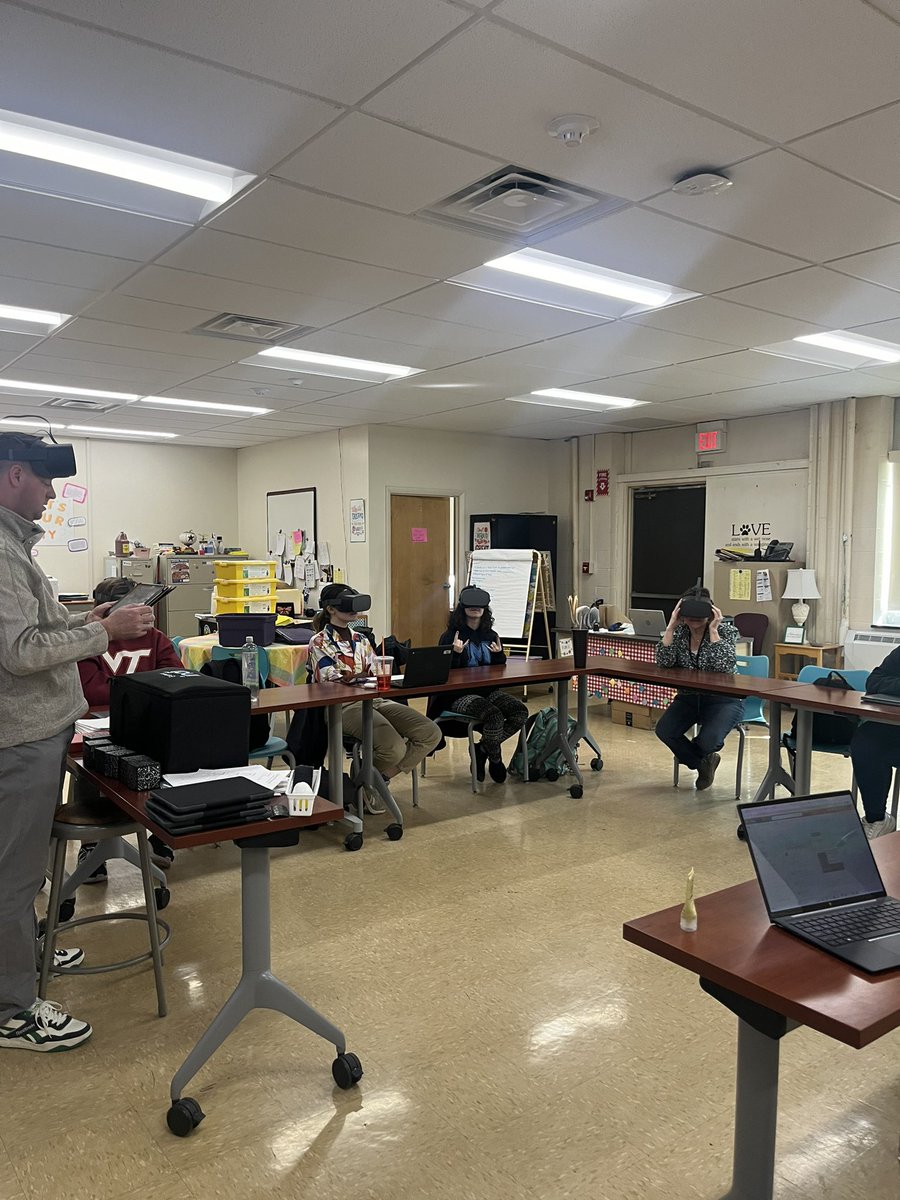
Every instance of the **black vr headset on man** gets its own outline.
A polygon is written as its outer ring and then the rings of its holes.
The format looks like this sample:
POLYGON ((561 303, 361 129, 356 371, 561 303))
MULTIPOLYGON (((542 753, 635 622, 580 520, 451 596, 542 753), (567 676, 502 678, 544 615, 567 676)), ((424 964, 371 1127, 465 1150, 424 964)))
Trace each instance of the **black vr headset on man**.
POLYGON ((75 476, 77 469, 73 445, 68 444, 60 445, 54 441, 46 442, 40 438, 28 435, 0 433, 0 462, 26 462, 38 477, 48 479, 75 476))
POLYGON ((322 589, 319 599, 320 606, 323 610, 327 607, 331 607, 342 613, 349 614, 366 612, 371 608, 372 600, 370 595, 361 594, 347 584, 328 584, 322 589))

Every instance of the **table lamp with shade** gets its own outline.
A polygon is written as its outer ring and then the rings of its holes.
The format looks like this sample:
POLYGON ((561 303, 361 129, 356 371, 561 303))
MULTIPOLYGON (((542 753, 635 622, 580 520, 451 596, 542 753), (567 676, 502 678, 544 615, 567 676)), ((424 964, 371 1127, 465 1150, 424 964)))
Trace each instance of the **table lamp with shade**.
POLYGON ((782 598, 794 600, 792 607, 793 620, 798 627, 803 628, 808 618, 810 609, 807 600, 820 598, 813 569, 792 569, 787 571, 787 579, 782 598))

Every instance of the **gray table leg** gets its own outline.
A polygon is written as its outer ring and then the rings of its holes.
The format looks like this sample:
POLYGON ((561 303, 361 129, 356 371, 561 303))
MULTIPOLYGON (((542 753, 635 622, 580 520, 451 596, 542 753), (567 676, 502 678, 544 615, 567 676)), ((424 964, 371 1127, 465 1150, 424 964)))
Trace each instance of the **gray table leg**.
POLYGON ((781 785, 793 795, 795 788, 794 778, 783 768, 781 757, 781 725, 782 703, 770 701, 769 724, 768 766, 765 776, 754 794, 752 802, 757 803, 774 797, 776 788, 781 785))
POLYGON ((397 825, 403 827, 403 815, 387 784, 381 775, 374 767, 374 697, 369 696, 362 701, 363 706, 361 772, 359 782, 370 794, 375 793, 381 798, 397 825))
POLYGON ((744 1020, 739 1020, 732 1187, 722 1200, 773 1200, 777 1115, 778 1077, 780 1042, 756 1030, 744 1020))
MULTIPOLYGON (((343 769, 343 742, 342 709, 340 705, 334 705, 327 708, 326 715, 328 738, 327 758, 330 775, 335 781, 336 794, 331 797, 335 803, 342 803, 343 795, 342 781, 343 769)), ((343 821, 349 825, 354 833, 363 833, 363 822, 359 817, 345 810, 343 821)))
POLYGON ((284 1014, 334 1045, 339 1055, 346 1049, 344 1034, 271 973, 270 877, 268 848, 242 847, 241 854, 242 895, 242 976, 233 992, 173 1077, 170 1090, 173 1102, 179 1099, 185 1087, 250 1011, 259 1008, 267 1008, 284 1014))
POLYGON ((555 738, 548 745, 539 765, 548 757, 557 750, 561 753, 576 781, 578 787, 583 787, 583 779, 572 747, 567 736, 568 714, 568 691, 569 679, 563 679, 556 682, 557 696, 557 730, 555 738))
POLYGON ((811 784, 811 764, 812 742, 813 712, 809 709, 798 708, 797 713, 796 742, 796 761, 795 766, 796 794, 801 796, 810 794, 811 784))
POLYGON ((570 744, 573 748, 582 740, 594 751, 597 758, 602 758, 602 751, 590 732, 588 726, 588 701, 589 697, 587 675, 582 673, 577 678, 577 700, 576 725, 572 735, 569 740, 570 744))

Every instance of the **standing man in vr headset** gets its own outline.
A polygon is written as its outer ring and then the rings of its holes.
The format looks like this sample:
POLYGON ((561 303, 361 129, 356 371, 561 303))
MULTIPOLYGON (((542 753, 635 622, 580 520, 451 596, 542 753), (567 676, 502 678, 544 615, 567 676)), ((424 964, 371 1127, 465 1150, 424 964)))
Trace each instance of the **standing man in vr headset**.
MULTIPOLYGON (((711 786, 720 760, 719 752, 727 735, 743 718, 743 701, 729 696, 695 691, 679 691, 656 725, 656 735, 672 752, 682 765, 697 772, 696 790, 705 790, 711 786), (685 735, 695 724, 699 729, 690 741, 685 735)), ((712 604, 708 589, 698 586, 687 590, 677 604, 655 652, 658 666, 733 674, 735 669, 737 628, 712 604)))
MULTIPOLYGON (((25 434, 0 433, 0 1047, 45 1051, 72 1049, 91 1036, 91 1025, 64 1012, 59 1005, 36 998, 37 936, 34 901, 42 885, 53 818, 61 797, 66 752, 74 731, 74 722, 86 709, 76 664, 80 659, 104 652, 110 641, 142 637, 153 624, 153 610, 144 606, 127 607, 107 616, 108 604, 74 617, 55 599, 49 581, 31 554, 44 532, 38 522, 46 504, 56 496, 52 480, 76 474, 74 448, 25 434)), ((54 966, 76 966, 84 957, 82 950, 57 950, 54 966)))

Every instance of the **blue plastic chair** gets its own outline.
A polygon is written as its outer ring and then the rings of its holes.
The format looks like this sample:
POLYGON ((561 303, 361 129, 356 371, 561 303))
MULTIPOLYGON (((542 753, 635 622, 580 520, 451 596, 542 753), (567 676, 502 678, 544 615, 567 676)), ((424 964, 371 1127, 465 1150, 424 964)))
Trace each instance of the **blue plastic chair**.
MULTIPOLYGON (((811 665, 801 668, 796 681, 801 684, 813 684, 815 680, 827 677, 836 668, 826 668, 811 665)), ((865 670, 837 670, 839 674, 844 678, 853 690, 864 691, 869 672, 865 670)), ((845 758, 850 758, 850 741, 845 744, 817 743, 813 737, 812 750, 815 752, 839 755, 845 758)), ((782 744, 788 752, 792 775, 793 775, 796 755, 796 738, 788 732, 782 736, 782 744)), ((851 793, 856 800, 857 786, 855 775, 851 775, 851 793)))
MULTIPOLYGON (((735 673, 748 675, 752 677, 765 678, 769 677, 769 657, 764 655, 752 655, 750 656, 737 656, 735 673)), ((758 697, 746 697, 744 701, 744 716, 742 726, 755 725, 762 725, 767 727, 768 723, 763 713, 762 700, 758 697)))
MULTIPOLYGON (((249 751, 249 760, 266 760, 266 765, 270 770, 275 757, 281 757, 293 770, 297 765, 285 739, 271 735, 264 745, 249 751)), ((212 647, 212 661, 219 661, 233 659, 240 661, 243 647, 225 647, 217 645, 212 647)), ((264 688, 269 677, 269 659, 265 647, 257 647, 257 656, 260 686, 264 688)))

